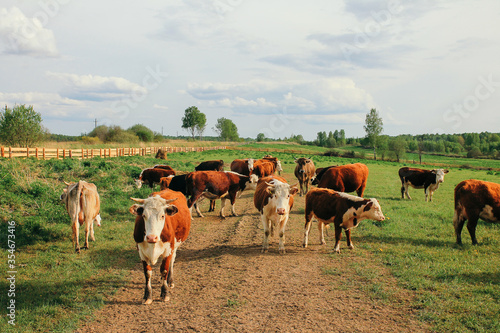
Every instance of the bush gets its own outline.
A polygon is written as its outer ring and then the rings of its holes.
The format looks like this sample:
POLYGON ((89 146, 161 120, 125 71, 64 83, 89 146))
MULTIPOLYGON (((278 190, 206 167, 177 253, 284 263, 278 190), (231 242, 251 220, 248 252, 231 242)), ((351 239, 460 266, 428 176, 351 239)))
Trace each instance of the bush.
POLYGON ((88 145, 94 145, 102 143, 102 141, 98 138, 100 137, 96 137, 82 136, 81 139, 82 143, 88 145))

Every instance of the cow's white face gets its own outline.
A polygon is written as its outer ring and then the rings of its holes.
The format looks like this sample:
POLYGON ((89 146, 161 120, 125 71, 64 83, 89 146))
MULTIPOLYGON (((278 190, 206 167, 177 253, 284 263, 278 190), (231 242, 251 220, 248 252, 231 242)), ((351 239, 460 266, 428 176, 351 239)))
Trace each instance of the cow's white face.
POLYGON ((267 190, 272 196, 272 200, 275 200, 276 212, 279 215, 283 215, 289 212, 289 203, 290 197, 298 191, 298 187, 290 187, 290 185, 275 180, 271 183, 265 183, 269 186, 267 190))
POLYGON ((432 170, 432 172, 436 174, 436 184, 442 183, 444 182, 444 178, 445 174, 449 172, 450 171, 442 169, 438 169, 436 170, 432 170))
POLYGON ((277 162, 276 171, 279 172, 283 171, 281 164, 282 163, 278 160, 277 162))
POLYGON ((140 199, 130 198, 133 200, 142 204, 135 204, 128 210, 133 214, 141 216, 144 220, 145 226, 145 238, 144 240, 150 243, 157 243, 160 239, 161 233, 165 225, 165 217, 175 215, 178 211, 177 207, 168 203, 175 201, 177 199, 166 200, 157 195, 146 199, 140 199))
POLYGON ((253 171, 254 167, 254 159, 250 158, 248 160, 248 167, 250 172, 253 171))
POLYGON ((134 179, 136 186, 138 189, 142 187, 142 182, 143 184, 142 180, 138 179, 134 179))
POLYGON ((377 221, 381 221, 385 220, 385 216, 382 212, 381 207, 379 203, 376 199, 372 198, 371 198, 369 203, 366 205, 364 209, 369 209, 365 211, 364 211, 366 218, 371 219, 377 221))

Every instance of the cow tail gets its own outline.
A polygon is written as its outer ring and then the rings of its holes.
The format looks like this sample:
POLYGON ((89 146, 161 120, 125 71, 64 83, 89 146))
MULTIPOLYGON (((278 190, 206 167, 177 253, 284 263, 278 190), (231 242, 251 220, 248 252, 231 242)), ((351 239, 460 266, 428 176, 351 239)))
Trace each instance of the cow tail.
POLYGON ((83 185, 80 180, 78 183, 77 190, 78 205, 77 206, 77 214, 78 220, 82 226, 85 219, 83 208, 85 206, 84 197, 84 189, 83 185))

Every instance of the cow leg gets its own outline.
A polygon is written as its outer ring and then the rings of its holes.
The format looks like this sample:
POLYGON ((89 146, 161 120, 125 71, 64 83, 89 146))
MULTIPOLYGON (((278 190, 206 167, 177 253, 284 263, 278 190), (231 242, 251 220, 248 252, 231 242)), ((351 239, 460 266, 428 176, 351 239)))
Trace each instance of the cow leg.
POLYGON ((88 242, 90 230, 90 226, 92 222, 92 220, 89 220, 87 216, 86 217, 84 224, 85 222, 85 238, 84 249, 88 249, 89 247, 89 240, 88 242))
POLYGON ((221 198, 221 204, 220 217, 224 219, 225 219, 224 210, 225 204, 226 202, 226 198, 221 198))
POLYGON ((270 233, 271 221, 267 218, 265 214, 261 214, 261 219, 264 231, 264 235, 262 251, 263 253, 268 251, 269 245, 269 240, 268 240, 270 233))
POLYGON ((462 244, 461 235, 464 224, 466 219, 461 213, 456 210, 455 210, 453 219, 454 229, 455 229, 456 241, 457 244, 462 244))
POLYGON ((319 239, 320 245, 325 245, 326 243, 324 236, 324 223, 322 221, 318 221, 318 223, 319 239))
POLYGON ((197 204, 198 201, 201 201, 200 196, 201 198, 202 192, 195 191, 188 200, 188 206, 191 210, 192 213, 192 207, 195 206, 195 209, 198 215, 198 217, 204 217, 199 209, 199 208, 197 204))
POLYGON ((167 296, 168 280, 172 279, 170 269, 169 271, 171 260, 173 255, 171 255, 165 258, 164 258, 161 264, 160 269, 162 284, 161 290, 160 299, 165 302, 169 300, 169 297, 167 296))
POLYGON ((429 188, 425 188, 424 190, 425 194, 425 200, 427 203, 429 196, 430 190, 429 188))
POLYGON ((412 199, 410 195, 409 194, 409 186, 406 182, 404 185, 404 190, 407 198, 411 200, 412 199))
POLYGON ((171 259, 168 273, 167 278, 167 286, 171 288, 174 288, 173 277, 173 268, 176 257, 176 254, 177 248, 175 248, 172 255, 172 259, 171 259))
POLYGON ((351 231, 350 229, 346 229, 345 232, 347 241, 347 245, 349 247, 347 248, 354 249, 354 247, 351 240, 351 231))
POLYGON ((235 211, 235 207, 236 193, 232 193, 231 192, 229 200, 230 198, 231 208, 232 216, 238 216, 235 211))
POLYGON ((73 232, 73 242, 75 246, 75 251, 76 253, 80 253, 79 238, 79 224, 78 219, 74 221, 72 226, 73 232))
POLYGON ((215 211, 215 209, 216 201, 214 200, 210 200, 210 206, 208 211, 211 212, 215 211))
POLYGON ((478 220, 478 217, 476 216, 469 216, 468 222, 467 224, 467 228, 469 232, 472 242, 473 245, 477 245, 478 243, 476 237, 476 228, 478 220))
POLYGON ((362 184, 360 188, 359 187, 357 191, 356 191, 359 197, 363 197, 364 196, 364 192, 366 187, 366 184, 362 184))
POLYGON ((278 222, 280 227, 279 232, 279 245, 278 250, 280 254, 285 254, 285 249, 284 245, 285 241, 285 236, 284 234, 286 225, 288 218, 288 216, 278 216, 277 220, 277 224, 278 222))
POLYGON ((304 236, 303 243, 303 247, 306 248, 308 244, 308 237, 311 225, 312 215, 314 214, 306 214, 305 217, 304 236))
POLYGON ((304 192, 303 187, 303 181, 299 179, 299 188, 300 186, 299 196, 303 196, 304 192))
POLYGON ((151 283, 152 269, 150 265, 148 265, 146 261, 142 261, 143 265, 143 268, 146 282, 144 295, 143 298, 143 304, 147 305, 152 303, 152 288, 151 283))
POLYGON ((335 228, 335 242, 334 251, 338 253, 340 253, 340 242, 342 233, 342 229, 341 227, 336 225, 335 228))
POLYGON ((90 237, 93 242, 95 242, 94 226, 94 220, 95 219, 91 220, 90 227, 90 237))
POLYGON ((309 180, 306 179, 304 183, 305 183, 305 193, 303 194, 307 194, 309 190, 309 180))
POLYGON ((405 188, 404 184, 402 184, 401 189, 401 196, 403 200, 405 197, 405 188))

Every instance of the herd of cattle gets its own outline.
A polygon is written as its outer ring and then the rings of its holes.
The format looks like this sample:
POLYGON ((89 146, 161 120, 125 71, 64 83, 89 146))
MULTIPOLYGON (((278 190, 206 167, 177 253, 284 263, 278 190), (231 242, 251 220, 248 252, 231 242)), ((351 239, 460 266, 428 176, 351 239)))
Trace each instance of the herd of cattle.
MULTIPOLYGON (((279 253, 285 254, 284 233, 295 194, 305 195, 305 222, 303 246, 307 248, 309 231, 313 217, 318 221, 320 244, 325 244, 323 232, 325 225, 333 223, 335 230, 335 251, 339 253, 342 229, 346 235, 348 248, 353 248, 350 233, 364 218, 381 221, 385 219, 378 201, 373 198, 363 199, 369 172, 367 165, 360 163, 322 168, 316 168, 311 158, 296 158, 295 176, 299 184, 291 186, 280 174, 282 170, 281 163, 276 157, 266 156, 261 159, 236 159, 230 165, 231 171, 223 171, 224 162, 220 160, 202 162, 191 172, 179 175, 169 165, 158 165, 143 170, 135 182, 139 189, 146 182, 152 189, 156 183, 160 185, 160 191, 152 193, 147 199, 131 198, 136 203, 128 210, 135 215, 134 237, 143 265, 146 284, 143 304, 152 303, 151 288, 152 266, 162 257, 160 269, 162 279, 161 300, 167 301, 167 287, 173 287, 173 267, 178 247, 187 239, 190 230, 193 206, 199 217, 203 217, 197 204, 205 198, 210 200, 209 212, 215 210, 215 199, 221 199, 220 217, 225 218, 224 211, 226 200, 230 200, 232 216, 236 216, 235 201, 246 188, 255 189, 254 204, 260 215, 264 231, 263 252, 267 251, 269 246, 268 237, 274 233, 274 228, 279 230, 279 253), (309 190, 309 184, 318 186, 309 190), (355 191, 357 196, 348 194, 355 191)), ((457 243, 461 245, 461 233, 466 220, 473 245, 477 243, 475 232, 478 219, 493 222, 500 221, 500 184, 470 179, 460 182, 455 189, 455 210, 453 220, 457 243)), ((88 237, 94 240, 93 221, 100 225, 100 201, 95 185, 84 181, 68 184, 61 197, 72 220, 73 238, 76 252, 80 253, 79 238, 79 225, 85 226, 85 241, 84 248, 88 248, 88 237)), ((399 170, 402 198, 411 199, 407 188, 424 189, 426 201, 431 201, 433 193, 443 181, 448 170, 439 169, 431 170, 404 167, 399 170)))

